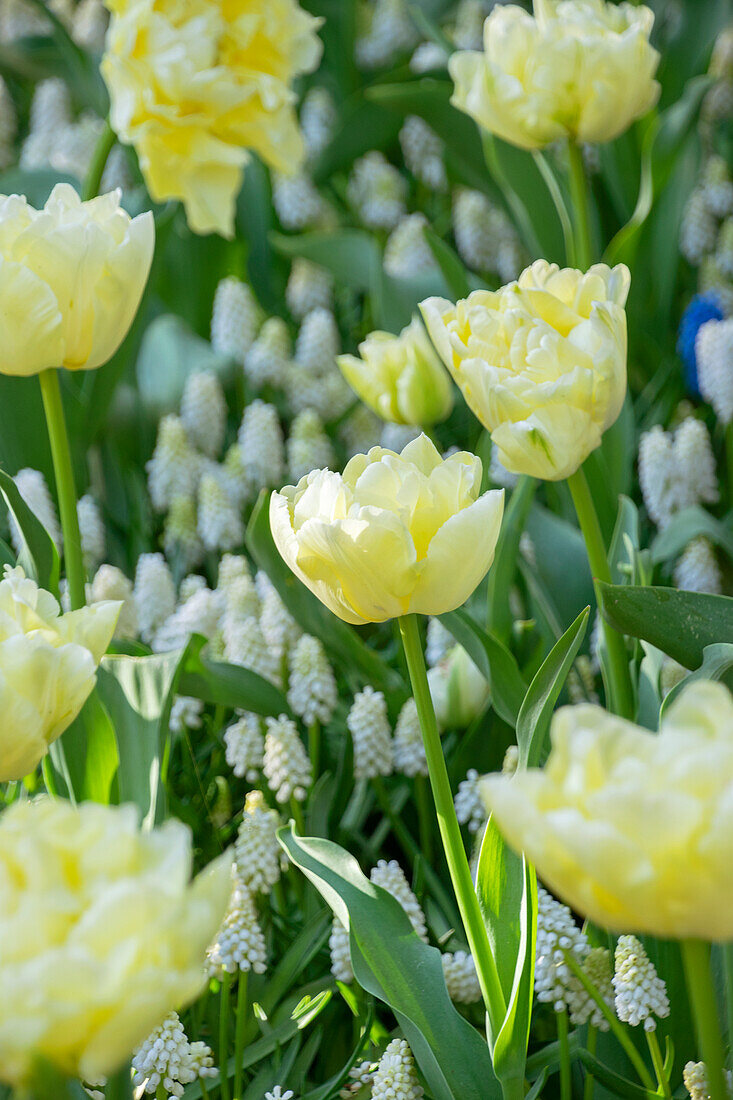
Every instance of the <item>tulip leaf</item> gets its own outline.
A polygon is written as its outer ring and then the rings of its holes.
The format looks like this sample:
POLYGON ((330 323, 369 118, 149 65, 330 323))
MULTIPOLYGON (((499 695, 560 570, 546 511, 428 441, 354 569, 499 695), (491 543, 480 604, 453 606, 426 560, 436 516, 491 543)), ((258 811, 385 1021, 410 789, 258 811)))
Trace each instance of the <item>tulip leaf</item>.
POLYGON ((452 300, 459 300, 467 297, 471 290, 468 273, 460 258, 450 246, 438 236, 430 226, 424 225, 423 234, 446 281, 452 300))
POLYGON ((329 840, 297 836, 292 829, 281 828, 277 837, 293 862, 308 876, 338 917, 349 928, 352 968, 360 986, 392 1008, 435 1100, 490 1100, 501 1095, 487 1047, 477 1031, 457 1012, 447 993, 439 951, 425 944, 417 937, 402 906, 390 894, 366 880, 353 856, 329 840))
POLYGON ((264 491, 253 509, 246 533, 247 548, 258 567, 266 573, 289 611, 303 629, 321 640, 332 660, 344 669, 345 674, 353 677, 354 671, 369 684, 388 693, 399 695, 403 701, 407 694, 403 681, 378 654, 364 643, 353 628, 333 615, 292 573, 281 557, 273 541, 269 521, 269 495, 264 491))
POLYGON ((504 644, 508 641, 511 633, 512 619, 509 600, 519 557, 519 544, 537 486, 535 479, 524 476, 519 479, 507 504, 498 540, 494 562, 488 575, 487 604, 488 617, 487 622, 489 628, 504 644))
MULTIPOLYGON (((339 124, 331 139, 318 157, 313 167, 313 177, 315 182, 320 184, 328 180, 337 171, 348 170, 356 159, 373 149, 386 149, 395 142, 403 120, 371 98, 354 97, 346 106, 339 124)), ((339 7, 346 8, 352 5, 341 3, 339 7)))
POLYGON ((342 284, 356 290, 367 292, 373 287, 376 278, 381 269, 381 253, 376 238, 364 230, 354 229, 345 229, 331 232, 321 231, 295 235, 271 234, 270 239, 274 250, 288 257, 303 257, 329 270, 338 284, 342 284))
POLYGON ((540 763, 553 709, 585 636, 590 610, 586 608, 562 636, 553 648, 534 677, 523 700, 517 720, 516 730, 520 767, 537 767, 540 763))
POLYGON ((562 632, 563 624, 573 621, 586 606, 595 604, 594 590, 583 537, 578 528, 535 502, 530 510, 526 525, 526 531, 535 549, 535 555, 529 568, 536 579, 536 588, 548 598, 558 627, 555 638, 562 632))
POLYGON ((658 1100, 659 1094, 634 1083, 628 1080, 605 1065, 597 1058, 583 1047, 579 1047, 577 1052, 578 1056, 585 1066, 591 1071, 594 1078, 612 1093, 627 1100, 658 1100))
POLYGON ((45 528, 25 502, 12 478, 5 472, 0 469, 0 490, 8 508, 19 529, 23 544, 17 563, 23 567, 27 575, 32 577, 40 586, 57 595, 59 579, 59 556, 56 546, 45 528))
POLYGON ((192 635, 181 667, 178 688, 180 694, 197 698, 212 704, 249 711, 264 716, 292 715, 287 699, 280 689, 262 677, 248 669, 230 663, 210 660, 200 653, 209 640, 200 635, 192 635))
POLYGON ((462 645, 491 686, 492 704, 498 715, 511 726, 515 726, 527 688, 515 658, 502 642, 491 633, 482 630, 463 608, 439 616, 441 621, 458 643, 462 645))
POLYGON ((702 664, 705 647, 718 643, 722 639, 733 638, 733 598, 724 596, 676 590, 668 587, 618 586, 599 583, 598 588, 604 617, 620 632, 649 642, 689 669, 696 669, 702 664))
POLYGON ((706 646, 703 652, 703 661, 699 668, 692 672, 672 688, 663 700, 659 716, 663 717, 667 710, 682 690, 691 683, 699 680, 720 681, 724 683, 733 691, 733 643, 722 642, 706 646))
POLYGON ((677 557, 693 539, 702 536, 723 549, 733 561, 733 517, 729 517, 725 520, 716 519, 706 510, 697 505, 679 512, 673 516, 669 523, 655 538, 651 546, 652 559, 655 563, 668 561, 677 557))
MULTIPOLYGON (((107 710, 95 689, 88 698, 79 715, 63 734, 61 740, 75 794, 77 799, 93 801, 102 804, 110 804, 113 800, 113 787, 119 764, 118 746, 114 728, 107 710)), ((51 754, 56 766, 55 754, 52 747, 51 754)))

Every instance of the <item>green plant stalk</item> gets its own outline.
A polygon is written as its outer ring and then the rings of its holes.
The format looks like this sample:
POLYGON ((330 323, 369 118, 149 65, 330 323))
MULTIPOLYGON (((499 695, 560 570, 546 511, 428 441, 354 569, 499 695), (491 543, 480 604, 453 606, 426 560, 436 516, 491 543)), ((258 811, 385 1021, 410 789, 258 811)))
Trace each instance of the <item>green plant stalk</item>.
POLYGON ((312 767, 314 781, 318 778, 320 762, 321 732, 320 721, 316 718, 310 724, 308 728, 308 737, 309 755, 312 767))
POLYGON ((242 1090, 243 1068, 242 1063, 245 1044, 245 1033, 248 1011, 248 972, 240 970, 238 980, 235 1034, 235 1061, 234 1084, 234 1100, 241 1100, 242 1090))
POLYGON ((563 234, 565 248, 566 262, 569 265, 575 262, 575 237, 571 219, 561 190, 552 169, 543 154, 537 150, 533 150, 532 155, 545 183, 556 210, 563 234))
POLYGON ((672 1100, 672 1094, 669 1081, 664 1070, 664 1063, 655 1030, 645 1032, 659 1088, 657 1089, 665 1098, 665 1100, 672 1100))
POLYGON ((87 201, 92 199, 98 195, 102 178, 110 153, 116 142, 116 134, 107 120, 105 126, 96 144, 82 190, 82 200, 87 201))
POLYGON ((219 1036, 220 1093, 221 1100, 230 1100, 230 1091, 227 1067, 228 1063, 228 1043, 230 999, 231 975, 225 971, 222 977, 220 993, 219 1036))
POLYGON ((583 271, 587 271, 593 261, 589 203, 586 176, 580 146, 570 140, 568 148, 569 180, 574 219, 574 235, 575 239, 574 264, 583 271))
POLYGON ((300 802, 293 796, 290 800, 291 813, 296 825, 298 832, 301 836, 305 835, 305 825, 302 807, 300 802))
POLYGON ((168 1100, 168 1093, 162 1082, 157 1085, 156 1091, 156 1100, 168 1100))
POLYGON ((39 373, 39 379, 52 455, 64 543, 64 561, 72 611, 82 607, 86 604, 85 575, 77 512, 77 502, 72 463, 59 383, 59 372, 54 368, 39 373))
POLYGON ((728 1094, 724 1074, 724 1053, 710 968, 710 945, 702 940, 685 939, 680 942, 687 986, 701 1055, 706 1067, 710 1100, 726 1100, 728 1094))
MULTIPOLYGON (((584 541, 596 591, 598 582, 613 583, 605 546, 597 515, 586 477, 581 467, 567 479, 584 541)), ((609 693, 608 708, 627 719, 634 718, 633 693, 624 639, 602 618, 602 625, 608 657, 609 693)))
POLYGON ((483 998, 488 1015, 491 1035, 497 1036, 505 1018, 506 1004, 484 922, 455 812, 452 794, 430 691, 416 615, 406 615, 399 619, 401 635, 422 733, 440 833, 453 886, 467 938, 475 963, 483 998))
POLYGON ((733 419, 727 425, 725 431, 725 447, 726 465, 728 477, 729 495, 729 502, 733 507, 733 419))
MULTIPOLYGON (((587 1027, 586 1048, 589 1054, 595 1055, 597 1043, 597 1029, 594 1025, 589 1023, 587 1027)), ((590 1070, 586 1068, 586 1073, 584 1085, 583 1100, 592 1100, 594 1089, 594 1078, 590 1070)))
POLYGON ((722 951, 725 979, 726 1006, 728 1039, 729 1046, 733 1046, 733 944, 729 943, 722 946, 722 951))
POLYGON ((570 1052, 568 1038, 569 1031, 567 1010, 556 1013, 558 1039, 560 1054, 560 1090, 561 1100, 572 1100, 572 1086, 570 1052))
POLYGON ((653 1092, 655 1088, 653 1080, 639 1052, 632 1041, 626 1029, 614 1012, 599 993, 593 982, 589 979, 570 950, 563 950, 563 956, 569 968, 578 979, 599 1008, 609 1025, 610 1029, 623 1049, 645 1087, 653 1092))
POLYGON ((432 863, 433 855, 433 833, 432 829, 433 809, 431 802, 431 796, 424 775, 416 775, 414 781, 415 793, 418 815, 418 823, 421 853, 428 863, 432 863))

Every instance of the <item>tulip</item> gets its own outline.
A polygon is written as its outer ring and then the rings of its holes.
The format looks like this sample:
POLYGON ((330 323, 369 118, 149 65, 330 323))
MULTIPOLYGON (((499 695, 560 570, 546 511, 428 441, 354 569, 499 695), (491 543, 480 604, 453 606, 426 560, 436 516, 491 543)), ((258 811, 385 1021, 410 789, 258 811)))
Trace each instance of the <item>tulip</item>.
POLYGON ((649 8, 625 3, 617 5, 598 0, 535 0, 533 16, 514 4, 497 5, 484 23, 484 52, 455 51, 448 64, 455 87, 452 103, 490 132, 523 149, 534 150, 563 139, 595 143, 611 141, 652 108, 659 97, 660 87, 654 78, 660 55, 648 43, 654 17, 649 8))
POLYGON ((40 799, 15 803, 0 816, 0 1027, 0 1080, 20 1089, 30 1086, 35 1064, 42 1059, 60 1073, 94 1082, 115 1072, 168 1013, 193 1001, 203 985, 206 950, 221 922, 229 897, 231 860, 224 855, 190 883, 192 860, 191 830, 173 819, 153 831, 140 832, 137 810, 131 806, 112 807, 86 803, 77 808, 64 801, 40 799))
POLYGON ((481 494, 481 460, 464 451, 443 460, 431 441, 423 434, 404 448, 400 455, 378 446, 350 460, 342 475, 326 470, 313 470, 295 485, 272 494, 270 508, 271 530, 280 554, 299 579, 335 614, 349 623, 379 622, 416 612, 437 615, 462 605, 485 575, 493 561, 503 510, 503 490, 481 494))
POLYGON ((79 714, 96 681, 96 669, 112 638, 121 606, 120 601, 105 601, 63 615, 55 598, 24 575, 23 569, 6 567, 4 577, 0 584, 0 708, 3 718, 0 728, 0 781, 17 780, 32 772, 49 748, 79 714))
POLYGON ((453 407, 453 395, 449 377, 434 350, 419 319, 416 315, 398 336, 382 331, 372 332, 359 346, 360 357, 341 355, 336 359, 344 377, 360 399, 384 420, 395 423, 428 427, 446 418, 453 407))
POLYGON ((576 471, 620 413, 626 392, 626 318, 624 308, 631 278, 626 266, 593 265, 587 273, 537 260, 515 281, 495 292, 478 290, 454 305, 442 298, 429 298, 420 305, 431 339, 475 415, 490 432, 501 463, 511 472, 551 480, 562 480, 576 471))
POLYGON ((463 647, 456 644, 439 664, 428 671, 428 682, 438 724, 441 729, 465 729, 482 712, 490 696, 490 687, 487 681, 463 647))

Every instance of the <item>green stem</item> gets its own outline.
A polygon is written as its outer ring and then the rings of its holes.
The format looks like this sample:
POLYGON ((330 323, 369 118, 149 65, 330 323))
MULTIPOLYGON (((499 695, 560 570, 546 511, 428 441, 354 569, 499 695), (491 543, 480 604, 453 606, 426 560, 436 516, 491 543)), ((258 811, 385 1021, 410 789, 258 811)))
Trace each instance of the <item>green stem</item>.
POLYGON ((168 1100, 168 1092, 162 1082, 157 1085, 156 1091, 156 1100, 168 1100))
POLYGON ((722 949, 725 978, 728 1041, 729 1047, 733 1048, 733 943, 723 944, 722 949))
POLYGON ((87 201, 98 195, 104 170, 110 153, 116 142, 116 135, 107 120, 105 126, 97 142, 82 189, 82 200, 87 201))
POLYGON ((301 804, 295 797, 291 797, 290 801, 290 805, 292 816, 295 822, 298 833, 303 837, 305 834, 305 826, 304 817, 301 804))
POLYGON ((724 1075, 724 1056, 715 995, 712 983, 710 964, 710 945, 702 940, 687 939, 680 941, 686 979, 700 1052, 705 1063, 710 1100, 727 1100, 727 1091, 724 1075))
POLYGON ((670 1085, 664 1069, 664 1063, 655 1030, 645 1032, 659 1088, 658 1090, 665 1098, 665 1100, 672 1100, 672 1095, 670 1085))
POLYGON ((725 429, 725 454, 728 479, 729 493, 730 497, 729 502, 733 506, 733 419, 727 425, 725 429))
POLYGON ((416 615, 407 615, 399 619, 400 630, 425 747, 427 761, 440 832, 452 882, 469 945, 474 959, 485 1005, 488 1013, 490 1033, 494 1038, 498 1035, 506 1014, 506 1004, 484 922, 455 812, 452 794, 433 705, 429 689, 424 658, 416 615))
POLYGON ((568 145, 569 178, 575 230, 575 250, 574 263, 583 271, 587 271, 593 261, 589 203, 586 176, 580 146, 571 141, 568 145))
POLYGON ((308 735, 309 755, 312 767, 313 777, 314 781, 318 778, 320 761, 321 733, 320 723, 318 719, 314 719, 310 724, 308 728, 308 735))
POLYGON ((629 1060, 634 1067, 641 1081, 647 1089, 654 1092, 654 1082, 639 1052, 630 1037, 627 1030, 587 976, 575 957, 570 950, 563 950, 563 956, 568 966, 594 1001, 602 1013, 615 1037, 624 1050, 629 1060))
POLYGON ((548 162, 541 152, 534 150, 532 155, 545 183, 558 215, 563 234, 567 264, 570 265, 575 262, 574 259, 576 250, 574 233, 572 223, 563 195, 553 171, 548 162))
POLYGON ((231 975, 225 971, 222 977, 220 995, 219 1034, 220 1095, 221 1100, 230 1100, 230 1093, 228 1073, 228 1042, 229 1022, 231 975))
POLYGON ((421 853, 428 863, 432 863, 433 855, 433 833, 432 829, 433 815, 433 808, 425 775, 416 775, 414 780, 415 786, 415 796, 418 814, 418 823, 421 853))
POLYGON ((243 1069, 243 1056, 245 1041, 245 1030, 248 1012, 248 972, 240 971, 239 975, 236 1014, 235 1039, 234 1100, 241 1100, 243 1069))
MULTIPOLYGON (((579 468, 567 481, 585 543, 599 606, 600 602, 597 586, 598 582, 613 583, 603 537, 590 490, 583 469, 579 468)), ((608 706, 613 712, 629 719, 634 717, 633 693, 624 638, 614 630, 605 620, 601 619, 608 659, 608 706)))
POLYGON ((568 1038, 568 1019, 567 1010, 556 1013, 557 1028, 560 1057, 560 1090, 561 1100, 572 1100, 572 1087, 570 1054, 568 1038))
POLYGON ((40 372, 39 378, 52 455, 64 543, 64 561, 72 610, 80 608, 86 604, 85 575, 77 511, 77 504, 73 470, 59 383, 59 372, 55 368, 40 372))
MULTIPOLYGON (((589 1054, 596 1055, 597 1037, 598 1032, 596 1027, 589 1023, 587 1027, 586 1048, 589 1054)), ((583 1100, 592 1100, 594 1089, 594 1078, 590 1070, 586 1068, 586 1073, 584 1087, 583 1100)))

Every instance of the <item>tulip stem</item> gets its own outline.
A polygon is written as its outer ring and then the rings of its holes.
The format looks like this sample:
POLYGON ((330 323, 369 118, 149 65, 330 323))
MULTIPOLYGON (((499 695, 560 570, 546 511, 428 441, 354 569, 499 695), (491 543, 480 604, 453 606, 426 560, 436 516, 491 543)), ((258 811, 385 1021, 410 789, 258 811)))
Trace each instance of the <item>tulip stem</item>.
POLYGON ((569 180, 574 217, 575 237, 574 262, 584 272, 592 265, 592 246, 587 183, 581 148, 576 142, 569 141, 568 146, 569 180))
POLYGON ((64 561, 72 611, 82 607, 86 604, 85 575, 77 511, 77 503, 73 469, 59 382, 59 372, 55 368, 40 372, 39 378, 51 449, 64 543, 64 561))
POLYGON ((107 120, 105 126, 96 144, 82 190, 82 198, 84 202, 90 200, 98 195, 102 178, 110 153, 116 142, 116 134, 107 120))
POLYGON ((724 1074, 724 1056, 715 993, 712 985, 710 959, 710 945, 702 940, 685 939, 680 942, 688 991, 696 1030, 699 1049, 706 1066, 709 1100, 726 1100, 727 1092, 724 1074))
POLYGON ((400 631, 422 733, 440 833, 452 882, 469 945, 473 956, 481 989, 489 1020, 490 1033, 496 1038, 505 1019, 506 1006, 495 962, 474 886, 455 811, 451 789, 427 677, 423 651, 416 616, 412 614, 399 618, 400 631))
MULTIPOLYGON (((598 582, 613 583, 603 537, 590 490, 584 473, 581 467, 567 479, 579 523, 584 539, 599 607, 598 582)), ((634 717, 633 693, 624 638, 601 618, 608 660, 608 680, 607 691, 609 708, 615 713, 630 719, 634 717)))

